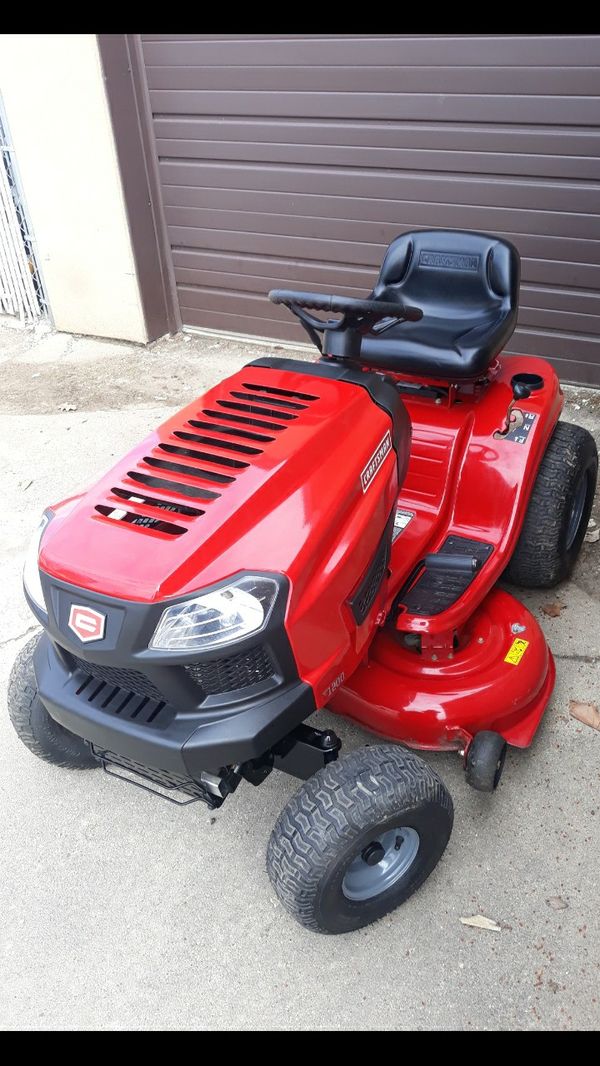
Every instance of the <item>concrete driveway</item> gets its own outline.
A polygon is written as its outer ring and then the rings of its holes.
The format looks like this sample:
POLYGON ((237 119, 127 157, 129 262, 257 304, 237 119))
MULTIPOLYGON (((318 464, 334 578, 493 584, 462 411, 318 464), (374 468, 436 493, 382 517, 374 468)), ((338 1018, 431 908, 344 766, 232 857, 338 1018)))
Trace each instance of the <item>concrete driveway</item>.
MULTIPOLYGON (((244 784, 215 816, 199 805, 179 809, 116 781, 101 772, 61 771, 33 758, 14 736, 3 707, 7 676, 16 653, 34 626, 21 594, 20 574, 25 546, 43 507, 94 477, 174 409, 258 352, 200 337, 159 342, 146 351, 125 345, 46 334, 35 337, 0 328, 0 439, 2 448, 0 562, 5 609, 0 613, 0 1027, 10 1030, 215 1030, 395 1030, 596 1029, 600 1021, 599 883, 600 833, 600 734, 568 717, 569 698, 600 703, 600 543, 586 546, 573 581, 555 594, 528 594, 523 598, 542 622, 557 660, 559 683, 533 749, 509 756, 500 792, 490 799, 467 788, 457 756, 431 756, 455 798, 455 828, 445 857, 424 887, 400 910, 367 930, 337 938, 314 935, 295 925, 275 899, 264 869, 265 846, 275 818, 294 786, 292 780, 274 773, 259 790, 244 784), (458 919, 479 912, 497 921, 500 933, 466 928, 458 919), (557 596, 566 607, 557 619, 544 616, 539 607, 557 596)), ((565 417, 600 433, 600 394, 570 389, 565 417)), ((369 737, 350 723, 334 720, 348 750, 369 737)))

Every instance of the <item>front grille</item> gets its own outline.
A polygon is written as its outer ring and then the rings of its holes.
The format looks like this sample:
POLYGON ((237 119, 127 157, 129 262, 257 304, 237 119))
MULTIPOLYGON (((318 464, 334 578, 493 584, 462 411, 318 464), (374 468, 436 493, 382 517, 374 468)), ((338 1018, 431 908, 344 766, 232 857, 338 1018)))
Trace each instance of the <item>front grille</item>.
POLYGON ((117 675, 122 679, 132 674, 136 676, 134 671, 103 670, 104 678, 111 678, 107 681, 90 672, 90 664, 76 659, 76 668, 73 673, 71 680, 75 695, 91 707, 108 715, 135 722, 140 725, 164 728, 172 720, 175 710, 154 688, 155 695, 143 695, 117 683, 117 675))
POLYGON ((101 681, 108 685, 136 695, 145 696, 159 701, 163 700, 163 695, 143 673, 132 670, 112 667, 86 661, 72 655, 71 657, 75 666, 87 675, 96 680, 101 681))
POLYGON ((245 688, 270 679, 275 675, 276 668, 267 650, 260 645, 252 649, 225 658, 193 664, 185 667, 186 672, 203 690, 208 695, 223 693, 245 688))

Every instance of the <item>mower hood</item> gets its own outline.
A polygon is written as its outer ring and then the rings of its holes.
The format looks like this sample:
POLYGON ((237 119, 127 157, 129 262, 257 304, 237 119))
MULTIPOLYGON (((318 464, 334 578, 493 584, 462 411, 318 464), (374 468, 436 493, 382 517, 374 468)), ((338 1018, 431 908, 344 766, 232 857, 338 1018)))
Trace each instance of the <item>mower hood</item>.
POLYGON ((371 399, 365 387, 346 381, 252 364, 220 384, 165 422, 68 508, 58 508, 45 533, 40 554, 40 568, 56 578, 88 590, 133 601, 154 602, 188 594, 242 571, 283 573, 301 585, 324 560, 355 552, 357 569, 369 562, 351 530, 354 515, 360 508, 362 529, 366 523, 383 530, 397 491, 397 476, 391 475, 397 457, 392 445, 393 425, 389 413, 371 399), (386 491, 368 491, 377 483, 386 491))

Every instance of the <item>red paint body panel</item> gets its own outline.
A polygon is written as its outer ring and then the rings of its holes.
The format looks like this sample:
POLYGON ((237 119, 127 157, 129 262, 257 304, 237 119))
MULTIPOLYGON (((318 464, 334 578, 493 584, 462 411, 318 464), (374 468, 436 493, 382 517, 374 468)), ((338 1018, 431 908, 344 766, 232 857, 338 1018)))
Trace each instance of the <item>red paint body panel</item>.
POLYGON ((350 674, 366 651, 374 633, 381 596, 365 622, 357 626, 346 603, 373 558, 398 494, 397 454, 391 449, 364 493, 360 475, 391 427, 389 415, 375 404, 361 386, 287 371, 250 367, 224 381, 162 425, 87 492, 63 518, 59 509, 43 540, 39 566, 57 578, 84 588, 134 601, 155 602, 192 593, 243 570, 284 573, 292 585, 286 623, 301 678, 313 686, 319 707, 323 705, 326 686, 339 672, 350 674), (177 537, 109 518, 94 510, 98 505, 174 522, 187 530, 177 537), (191 517, 124 500, 113 493, 115 488, 199 508, 205 513, 191 517), (245 404, 236 394, 250 394, 248 384, 270 389, 271 401, 252 401, 253 412, 222 404, 245 404), (167 481, 220 494, 213 499, 192 498, 165 486, 167 481), (198 421, 268 438, 262 440, 206 431, 193 424, 198 421), (215 461, 199 460, 162 450, 164 444, 213 454, 215 461), (223 445, 202 444, 177 437, 181 432, 219 439, 223 445), (150 466, 146 459, 174 462, 190 474, 150 466), (241 469, 218 465, 220 455, 249 464, 241 469), (162 479, 159 488, 133 480, 131 474, 162 479), (224 484, 197 475, 200 470, 233 478, 224 484), (226 444, 255 449, 253 454, 231 450, 226 444), (234 420, 249 417, 254 423, 234 420))
POLYGON ((555 669, 542 632, 528 611, 508 594, 492 589, 510 558, 521 529, 535 476, 563 404, 557 375, 543 359, 516 356, 499 359, 487 385, 450 390, 447 404, 411 395, 405 401, 413 426, 409 470, 400 489, 395 452, 388 453, 365 492, 360 476, 391 427, 390 419, 361 386, 286 370, 248 366, 168 420, 120 462, 87 493, 57 511, 43 538, 39 565, 68 583, 132 601, 157 602, 188 595, 243 570, 284 573, 291 583, 286 626, 301 678, 313 687, 317 708, 327 704, 383 735, 422 748, 464 747, 479 729, 496 729, 517 747, 529 744, 552 689, 555 669), (440 663, 402 647, 401 634, 379 629, 417 561, 438 549, 450 533, 490 543, 493 552, 459 600, 441 614, 424 618, 400 612, 396 627, 433 641, 458 631, 461 646, 452 660, 440 663), (393 544, 388 574, 365 621, 358 626, 347 603, 374 556, 395 503, 414 516, 393 544), (524 444, 494 437, 504 427, 512 396, 510 380, 518 372, 541 374, 545 385, 517 406, 536 418, 524 444), (529 647, 519 667, 504 662, 513 623, 525 626, 529 647), (149 528, 113 518, 125 512, 169 527, 149 528), (156 507, 157 498, 177 510, 156 507))
POLYGON ((463 646, 449 662, 432 661, 403 646, 400 637, 382 630, 371 644, 368 657, 330 702, 331 710, 350 716, 378 734, 420 749, 466 748, 477 731, 493 728, 515 747, 529 746, 554 687, 555 665, 540 627, 524 606, 507 593, 493 588, 508 562, 518 539, 539 465, 564 404, 559 382, 552 368, 543 360, 519 356, 500 359, 495 379, 480 395, 458 394, 462 402, 444 407, 419 398, 406 400, 413 428, 409 469, 399 495, 399 505, 415 515, 393 544, 387 609, 421 557, 438 549, 450 533, 485 541, 493 546, 493 553, 462 596, 449 609, 428 618, 400 613, 396 629, 434 637, 459 631, 463 646), (541 374, 545 384, 518 407, 537 416, 524 445, 493 437, 503 427, 512 397, 510 381, 515 373, 541 374), (525 626, 523 637, 530 643, 518 667, 503 661, 513 639, 512 624, 525 626))
POLYGON ((431 662, 402 645, 400 635, 381 630, 373 642, 368 659, 336 694, 330 704, 331 710, 353 718, 380 735, 419 749, 439 750, 468 747, 471 739, 480 730, 495 730, 514 746, 525 747, 530 744, 552 691, 555 674, 554 662, 544 636, 537 622, 525 607, 505 591, 494 589, 475 612, 469 622, 463 645, 450 660, 431 662), (517 666, 506 662, 506 655, 516 637, 511 628, 515 623, 524 628, 519 637, 528 641, 528 647, 517 666))
POLYGON ((461 626, 500 577, 516 545, 537 471, 564 402, 556 373, 545 361, 531 357, 502 357, 497 378, 479 396, 459 393, 460 402, 446 408, 424 399, 405 400, 413 426, 410 466, 399 496, 399 506, 415 513, 415 517, 394 543, 391 564, 393 576, 389 592, 389 604, 416 564, 426 553, 436 552, 450 533, 490 543, 495 551, 462 597, 448 611, 426 618, 402 614, 397 627, 405 631, 437 633, 461 626), (525 445, 494 438, 494 433, 502 428, 512 396, 510 378, 520 372, 542 375, 545 385, 517 407, 537 416, 525 445))

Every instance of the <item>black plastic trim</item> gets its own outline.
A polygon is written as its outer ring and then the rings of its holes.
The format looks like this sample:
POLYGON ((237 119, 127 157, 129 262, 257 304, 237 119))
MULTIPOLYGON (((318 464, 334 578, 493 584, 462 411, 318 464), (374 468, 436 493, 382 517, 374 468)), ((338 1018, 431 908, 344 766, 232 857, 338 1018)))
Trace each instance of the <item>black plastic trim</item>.
POLYGON ((297 680, 261 696, 255 696, 236 706, 207 708, 185 713, 173 706, 170 720, 164 729, 152 729, 134 720, 115 718, 77 696, 78 681, 60 648, 44 632, 34 654, 34 666, 40 698, 52 718, 67 729, 103 750, 114 752, 143 765, 196 779, 204 769, 215 773, 221 768, 261 756, 316 710, 313 691, 307 683, 297 680))
POLYGON ((358 586, 348 602, 356 622, 360 625, 364 622, 371 610, 381 589, 388 568, 391 552, 396 504, 394 504, 382 537, 364 575, 361 579, 358 586), (377 585, 373 590, 369 587, 377 580, 377 585), (379 579, 377 576, 380 570, 379 579))
POLYGON ((189 600, 196 594, 217 589, 250 574, 246 570, 203 589, 161 602, 145 603, 121 600, 69 584, 40 571, 48 615, 34 608, 34 613, 45 629, 33 662, 41 698, 53 718, 101 749, 116 752, 148 766, 193 776, 203 769, 209 770, 260 756, 316 709, 312 687, 301 681, 284 623, 290 585, 285 576, 275 573, 264 574, 278 584, 278 594, 264 629, 232 644, 205 653, 155 650, 148 646, 163 611, 171 605, 189 600), (90 673, 96 666, 141 672, 165 700, 165 707, 153 725, 113 715, 77 691, 83 674, 74 657, 90 664, 90 673), (272 678, 225 693, 206 694, 183 667, 199 663, 210 663, 254 648, 260 644, 275 665, 272 678), (71 604, 86 605, 107 615, 103 640, 84 644, 67 628, 71 604))
MULTIPOLYGON (((211 662, 254 648, 258 643, 263 645, 277 666, 276 683, 297 679, 298 672, 285 627, 285 615, 289 591, 289 582, 285 576, 271 572, 260 572, 278 585, 278 592, 273 608, 263 629, 233 643, 206 652, 157 650, 148 647, 163 612, 172 605, 188 601, 195 596, 217 590, 245 576, 257 576, 257 572, 242 571, 221 581, 179 596, 152 603, 132 601, 109 596, 62 581, 40 570, 40 576, 48 613, 44 615, 34 608, 34 613, 54 641, 67 652, 91 663, 141 671, 147 675, 158 690, 174 696, 176 705, 192 710, 198 703, 197 686, 189 677, 186 686, 182 687, 186 675, 184 670, 177 670, 177 689, 173 688, 175 667, 202 662, 211 662), (75 603, 90 607, 106 615, 105 636, 98 642, 82 643, 68 627, 69 608, 75 603)), ((214 696, 205 701, 212 706, 221 701, 214 696)), ((227 693, 227 706, 234 702, 235 694, 227 693)))
POLYGON ((325 766, 338 758, 342 742, 332 730, 323 731, 301 724, 273 749, 273 768, 303 780, 307 780, 325 766))

